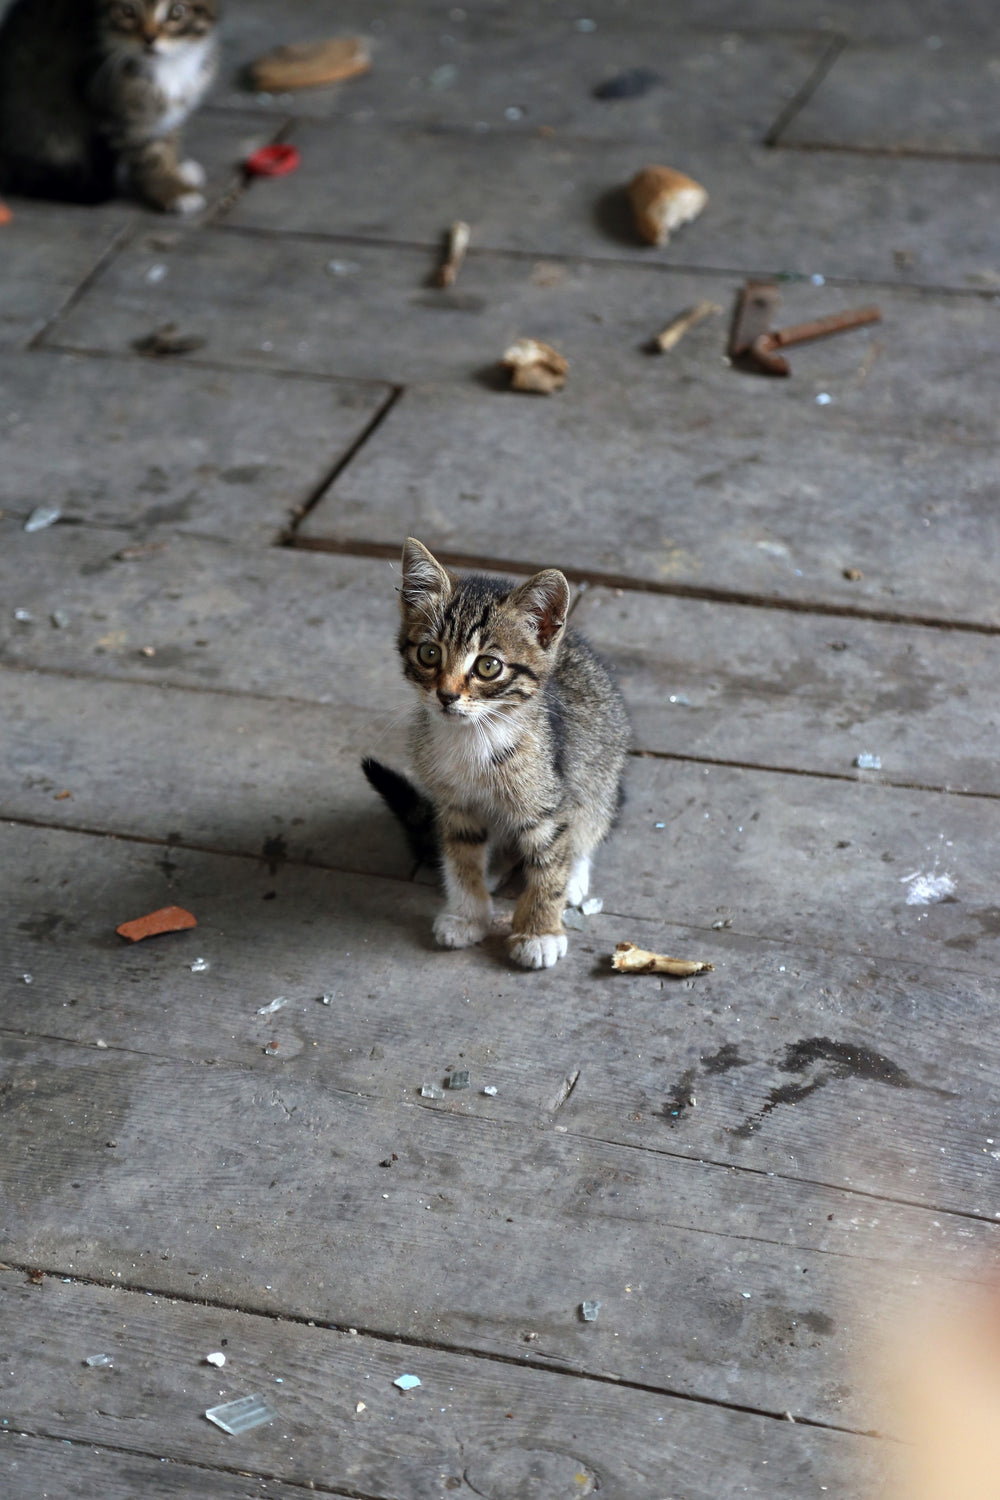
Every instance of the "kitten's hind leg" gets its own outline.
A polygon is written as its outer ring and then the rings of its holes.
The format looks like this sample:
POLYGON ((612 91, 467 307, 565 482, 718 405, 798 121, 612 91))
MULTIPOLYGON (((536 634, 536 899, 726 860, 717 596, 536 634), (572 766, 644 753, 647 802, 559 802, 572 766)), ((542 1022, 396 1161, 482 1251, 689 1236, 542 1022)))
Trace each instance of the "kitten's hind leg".
POLYGON ((578 858, 571 869, 565 892, 565 903, 570 906, 579 906, 583 901, 589 892, 591 863, 589 856, 583 856, 578 858))
POLYGON ((488 830, 460 812, 440 810, 438 815, 442 846, 442 868, 446 893, 446 906, 434 922, 434 936, 440 946, 454 948, 469 946, 478 942, 490 930, 492 923, 492 903, 485 881, 488 830))

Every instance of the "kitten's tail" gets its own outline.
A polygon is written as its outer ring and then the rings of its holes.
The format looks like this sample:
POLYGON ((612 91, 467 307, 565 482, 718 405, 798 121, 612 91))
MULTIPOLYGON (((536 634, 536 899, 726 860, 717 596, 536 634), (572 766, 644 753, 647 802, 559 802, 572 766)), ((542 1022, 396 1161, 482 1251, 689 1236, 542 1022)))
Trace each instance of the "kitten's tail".
POLYGON ((430 800, 403 776, 371 758, 367 757, 362 760, 362 769, 367 779, 400 822, 414 858, 422 864, 434 866, 440 862, 440 848, 433 805, 430 800))

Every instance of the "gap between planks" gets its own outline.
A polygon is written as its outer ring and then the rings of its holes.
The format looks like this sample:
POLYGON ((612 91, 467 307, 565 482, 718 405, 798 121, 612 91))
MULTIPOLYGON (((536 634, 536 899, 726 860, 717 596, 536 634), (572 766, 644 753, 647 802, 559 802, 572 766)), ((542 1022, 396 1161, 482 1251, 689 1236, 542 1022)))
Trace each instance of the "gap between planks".
MULTIPOLYGON (((786 1423, 789 1418, 785 1410, 772 1409, 695 1394, 674 1388, 571 1367, 553 1359, 542 1364, 527 1353, 521 1357, 438 1340, 411 1337, 397 1331, 386 1331, 307 1317, 303 1314, 274 1312, 243 1306, 218 1298, 202 1297, 158 1289, 138 1282, 92 1276, 66 1275, 63 1269, 8 1260, 3 1263, 6 1269, 27 1275, 40 1270, 44 1275, 70 1284, 122 1291, 139 1296, 154 1295, 168 1302, 215 1309, 282 1324, 315 1327, 328 1332, 347 1335, 353 1327, 359 1336, 410 1349, 418 1349, 541 1373, 555 1374, 587 1383, 637 1391, 654 1396, 663 1396, 693 1404, 786 1423)), ((794 1425, 841 1433, 848 1436, 893 1441, 882 1432, 823 1421, 805 1416, 795 1416, 794 1425)))
POLYGON ((809 101, 822 83, 848 44, 848 37, 842 33, 835 33, 805 81, 783 107, 775 120, 762 139, 762 145, 773 148, 779 144, 781 135, 794 118, 809 101))

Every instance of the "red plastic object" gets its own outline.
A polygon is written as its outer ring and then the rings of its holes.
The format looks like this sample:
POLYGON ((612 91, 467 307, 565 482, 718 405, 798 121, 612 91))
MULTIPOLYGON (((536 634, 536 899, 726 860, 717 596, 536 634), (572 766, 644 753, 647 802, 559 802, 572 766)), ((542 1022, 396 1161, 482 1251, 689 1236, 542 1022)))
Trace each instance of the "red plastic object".
POLYGON ((285 176, 297 170, 301 163, 301 155, 295 147, 289 144, 274 144, 258 149, 245 159, 244 168, 249 174, 259 176, 285 176))

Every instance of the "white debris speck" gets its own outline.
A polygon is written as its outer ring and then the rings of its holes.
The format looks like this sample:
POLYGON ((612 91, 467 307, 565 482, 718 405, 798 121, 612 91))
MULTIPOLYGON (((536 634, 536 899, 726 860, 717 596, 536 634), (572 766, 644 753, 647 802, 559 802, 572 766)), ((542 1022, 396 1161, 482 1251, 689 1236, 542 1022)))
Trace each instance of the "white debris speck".
POLYGON ((862 752, 857 755, 854 760, 854 764, 858 769, 873 770, 880 770, 882 766, 880 755, 870 752, 862 752))
POLYGON ((145 279, 149 282, 154 284, 163 280, 166 276, 168 272, 167 266, 161 263, 152 265, 147 271, 145 279))
POLYGON ((206 972, 210 966, 209 961, 202 957, 198 957, 190 966, 191 973, 199 973, 206 972))
POLYGON ((901 878, 901 883, 909 885, 906 900, 906 905, 927 905, 939 903, 955 893, 956 883, 949 873, 938 874, 932 871, 924 873, 918 871, 901 878))
POLYGON ((49 506, 41 506, 35 508, 28 517, 24 525, 24 530, 29 533, 44 529, 52 525, 60 519, 61 513, 59 507, 49 506))
POLYGON ((266 1015, 274 1013, 284 1007, 288 1002, 286 996, 279 996, 267 1004, 258 1008, 257 1015, 266 1015))
POLYGON ((366 1403, 362 1401, 358 1401, 355 1407, 355 1411, 359 1414, 363 1412, 367 1409, 366 1403))
POLYGON ((222 1368, 226 1362, 226 1355, 220 1351, 209 1352, 205 1357, 205 1362, 218 1368, 222 1368))
POLYGON ((327 270, 330 274, 340 277, 348 276, 359 272, 361 268, 358 263, 336 259, 331 259, 327 264, 327 270))
POLYGON ((498 1093, 498 1088, 494 1085, 485 1085, 482 1090, 483 1094, 489 1097, 496 1097, 498 1093))
POLYGON ((510 122, 514 122, 521 119, 524 114, 524 110, 520 106, 516 106, 505 107, 504 114, 505 119, 510 122))
POLYGON ((24 973, 22 976, 23 982, 26 984, 30 984, 33 982, 33 978, 32 974, 28 973, 24 973))
POLYGON ((586 898, 582 903, 580 908, 584 916, 591 916, 600 913, 603 909, 603 899, 595 896, 586 898))
POLYGON ((581 33, 594 33, 597 29, 597 24, 594 20, 586 18, 580 18, 575 23, 575 29, 581 33))
POLYGON ((816 404, 822 406, 831 404, 833 397, 828 393, 822 392, 816 395, 815 400, 816 404))
POLYGON ((813 273, 810 278, 811 283, 816 286, 823 286, 825 283, 825 276, 819 273, 813 273))
POLYGON ((20 623, 31 623, 33 619, 33 615, 29 610, 22 608, 18 608, 13 611, 13 616, 16 621, 20 623))
POLYGON ((406 1391, 419 1387, 422 1383, 419 1377, 411 1374, 402 1374, 393 1381, 393 1384, 401 1390, 406 1391))

